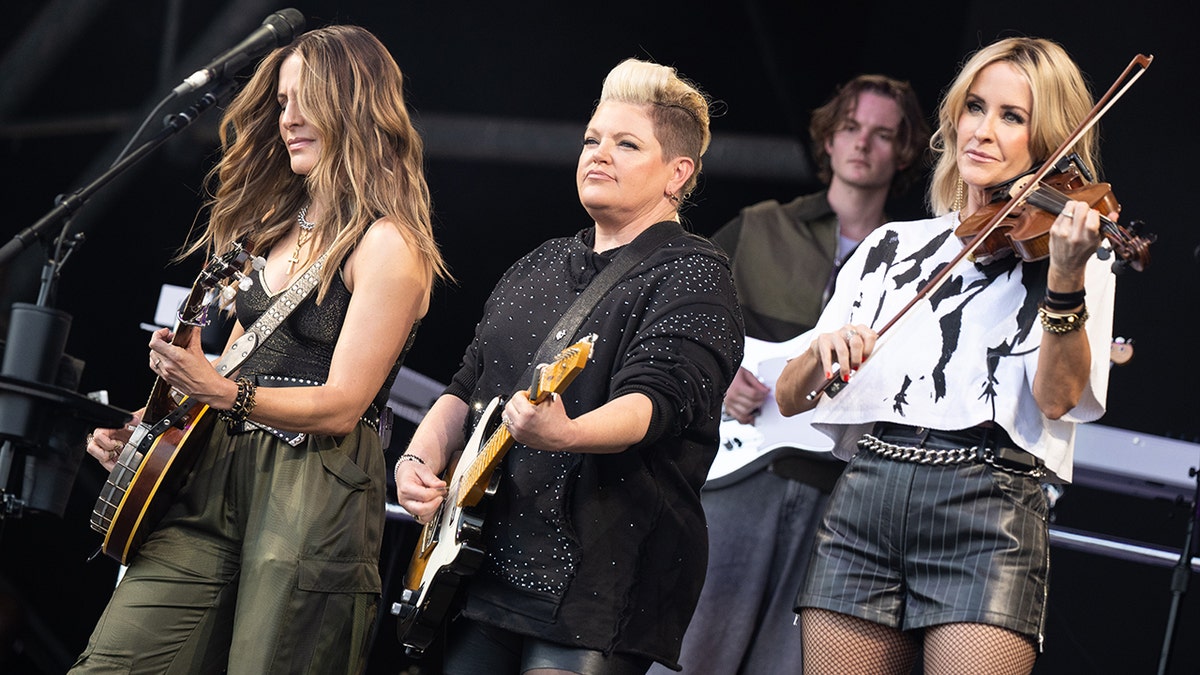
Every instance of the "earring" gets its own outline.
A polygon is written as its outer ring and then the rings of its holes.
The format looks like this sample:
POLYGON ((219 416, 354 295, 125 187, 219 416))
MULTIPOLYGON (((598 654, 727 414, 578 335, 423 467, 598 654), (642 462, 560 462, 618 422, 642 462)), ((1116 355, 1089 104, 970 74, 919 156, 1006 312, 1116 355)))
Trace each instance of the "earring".
POLYGON ((965 184, 960 175, 957 182, 956 195, 951 210, 958 211, 965 207, 964 198, 965 184))

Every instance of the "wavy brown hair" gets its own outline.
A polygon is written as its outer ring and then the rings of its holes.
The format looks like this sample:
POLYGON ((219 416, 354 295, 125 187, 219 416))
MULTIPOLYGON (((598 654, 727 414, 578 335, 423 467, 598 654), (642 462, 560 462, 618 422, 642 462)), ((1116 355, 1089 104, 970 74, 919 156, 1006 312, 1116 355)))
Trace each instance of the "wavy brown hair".
POLYGON ((392 56, 373 34, 357 26, 332 26, 304 33, 292 43, 268 54, 225 112, 220 125, 221 161, 207 174, 209 223, 201 237, 189 246, 184 255, 203 249, 220 252, 242 237, 253 251, 266 251, 292 230, 299 209, 317 199, 327 206, 316 229, 315 240, 331 252, 321 275, 320 301, 345 259, 370 226, 381 217, 393 221, 436 277, 449 278, 448 270, 433 237, 430 193, 424 175, 423 144, 411 121, 403 94, 403 76, 392 56), (295 53, 302 59, 299 92, 301 112, 320 135, 321 152, 312 171, 305 177, 292 172, 288 153, 279 131, 278 74, 282 62, 295 53))
MULTIPOLYGON (((1035 166, 1048 158, 1087 115, 1094 105, 1092 94, 1078 66, 1060 45, 1045 38, 1014 37, 1000 40, 977 51, 969 58, 945 93, 938 110, 939 127, 931 140, 931 147, 937 159, 927 198, 932 213, 939 215, 949 212, 954 202, 960 177, 957 162, 957 124, 966 104, 967 95, 978 73, 991 64, 1002 61, 1008 63, 1024 76, 1030 87, 1032 96, 1029 145, 1035 166)), ((1097 130, 1093 126, 1074 147, 1086 169, 1099 177, 1100 163, 1097 130)))

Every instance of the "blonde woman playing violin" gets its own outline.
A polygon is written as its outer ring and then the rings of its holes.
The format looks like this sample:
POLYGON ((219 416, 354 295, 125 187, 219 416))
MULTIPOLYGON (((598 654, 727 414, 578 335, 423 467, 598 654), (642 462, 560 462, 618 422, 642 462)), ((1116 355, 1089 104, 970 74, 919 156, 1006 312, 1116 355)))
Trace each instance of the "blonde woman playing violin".
MULTIPOLYGON (((1093 102, 1079 70, 1059 45, 1044 39, 1012 38, 982 48, 967 61, 941 101, 933 148, 939 156, 928 199, 936 218, 883 226, 867 237, 842 270, 835 293, 814 330, 810 348, 788 363, 776 386, 781 412, 789 415, 814 407, 807 395, 833 376, 849 381, 836 398, 821 396, 814 421, 835 439, 835 453, 850 462, 832 496, 817 538, 817 552, 797 604, 802 616, 806 673, 909 673, 920 651, 928 673, 1029 673, 1043 644, 1049 565, 1047 507, 1040 481, 1071 481, 1074 425, 1103 415, 1108 377, 1108 349, 1111 333, 1114 280, 1108 265, 1097 258, 1101 214, 1082 202, 1069 201, 1050 229, 1049 260, 1028 263, 1013 255, 955 265, 944 282, 880 338, 880 326, 899 312, 964 246, 954 228, 985 204, 986 188, 1016 177, 1047 159, 1089 112, 1093 102)), ((1087 133, 1074 149, 1089 171, 1098 169, 1094 132, 1087 133)))

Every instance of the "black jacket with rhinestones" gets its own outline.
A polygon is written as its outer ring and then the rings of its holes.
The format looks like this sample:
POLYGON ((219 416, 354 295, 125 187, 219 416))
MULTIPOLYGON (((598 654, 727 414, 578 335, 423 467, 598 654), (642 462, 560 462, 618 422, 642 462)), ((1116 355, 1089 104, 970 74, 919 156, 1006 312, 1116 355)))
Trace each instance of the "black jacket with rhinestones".
MULTIPOLYGON (((644 440, 619 454, 594 454, 536 451, 517 444, 504 459, 499 491, 487 506, 485 563, 469 583, 465 612, 470 618, 566 645, 643 655, 673 665, 704 580, 707 551, 706 528, 699 493, 716 451, 722 398, 742 358, 744 330, 726 258, 710 241, 684 233, 656 251, 617 282, 582 325, 575 339, 592 332, 599 335, 590 362, 562 396, 568 416, 576 417, 622 395, 640 391, 653 401, 652 420, 644 440)), ((569 305, 619 249, 596 254, 592 249, 594 232, 590 227, 573 237, 550 240, 514 264, 493 290, 461 368, 446 391, 480 410, 491 399, 529 387, 522 379, 534 351, 569 305)))

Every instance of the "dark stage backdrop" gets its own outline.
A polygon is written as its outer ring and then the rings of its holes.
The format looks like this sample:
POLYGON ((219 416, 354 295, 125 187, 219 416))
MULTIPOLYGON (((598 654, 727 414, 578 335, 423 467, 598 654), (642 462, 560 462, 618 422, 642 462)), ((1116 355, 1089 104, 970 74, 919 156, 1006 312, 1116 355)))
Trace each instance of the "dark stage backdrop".
MULTIPOLYGON (((711 157, 687 220, 697 233, 709 235, 743 206, 767 198, 785 199, 816 186, 804 161, 747 161, 746 147, 805 148, 808 112, 829 97, 835 85, 861 72, 883 72, 912 81, 929 115, 965 54, 1001 35, 1050 36, 1065 45, 1102 93, 1136 53, 1154 54, 1154 65, 1102 122, 1104 173, 1123 206, 1122 221, 1141 219, 1158 238, 1149 270, 1119 280, 1115 332, 1135 342, 1133 362, 1113 370, 1106 426, 1200 442, 1200 417, 1195 389, 1200 363, 1192 352, 1200 272, 1190 199, 1200 150, 1188 93, 1200 60, 1183 4, 1152 0, 1134 6, 1109 0, 1087 7, 1039 2, 741 2, 466 3, 295 1, 313 27, 334 22, 363 24, 382 38, 406 73, 409 99, 429 146, 428 175, 435 202, 437 234, 458 282, 438 287, 407 366, 443 382, 453 374, 489 290, 508 265, 545 238, 572 233, 590 224, 574 193, 573 172, 579 137, 608 70, 624 57, 637 56, 676 66, 720 102, 713 145, 742 150, 711 157)), ((0 244, 50 210, 55 195, 82 187, 107 165, 151 107, 179 80, 245 36, 280 6, 249 0, 226 3, 192 0, 12 0, 0 10, 0 244)), ((189 285, 200 261, 169 262, 197 218, 203 176, 213 160, 215 119, 205 117, 92 200, 74 220, 88 239, 63 270, 56 304, 74 317, 67 352, 85 361, 81 391, 107 390, 114 406, 140 408, 151 383, 141 322, 151 321, 162 283, 189 285)), ((0 673, 60 673, 83 646, 112 586, 117 566, 108 560, 85 561, 100 541, 86 523, 104 474, 89 459, 80 470, 64 517, 34 514, 0 524, 0 617, 19 616, 15 642, 0 621, 0 673)), ((1170 604, 1170 570, 1068 550, 1055 550, 1047 652, 1037 673, 1150 673, 1158 662, 1170 604)), ((1181 545, 1188 507, 1076 486, 1060 502, 1057 518, 1062 525, 1168 546, 1181 545)), ((0 272, 4 304, 34 301, 43 254, 37 245, 0 272)), ((384 618, 372 671, 391 674, 408 665, 395 647, 390 619, 384 618)), ((1191 639, 1178 642, 1172 673, 1200 673, 1200 656, 1191 639)), ((1178 632, 1194 636, 1199 626, 1195 597, 1184 597, 1178 632)), ((897 218, 923 215, 922 195, 911 193, 889 207, 897 218)), ((404 548, 411 532, 395 524, 384 557, 404 548)), ((395 449, 412 429, 401 428, 395 449)))

